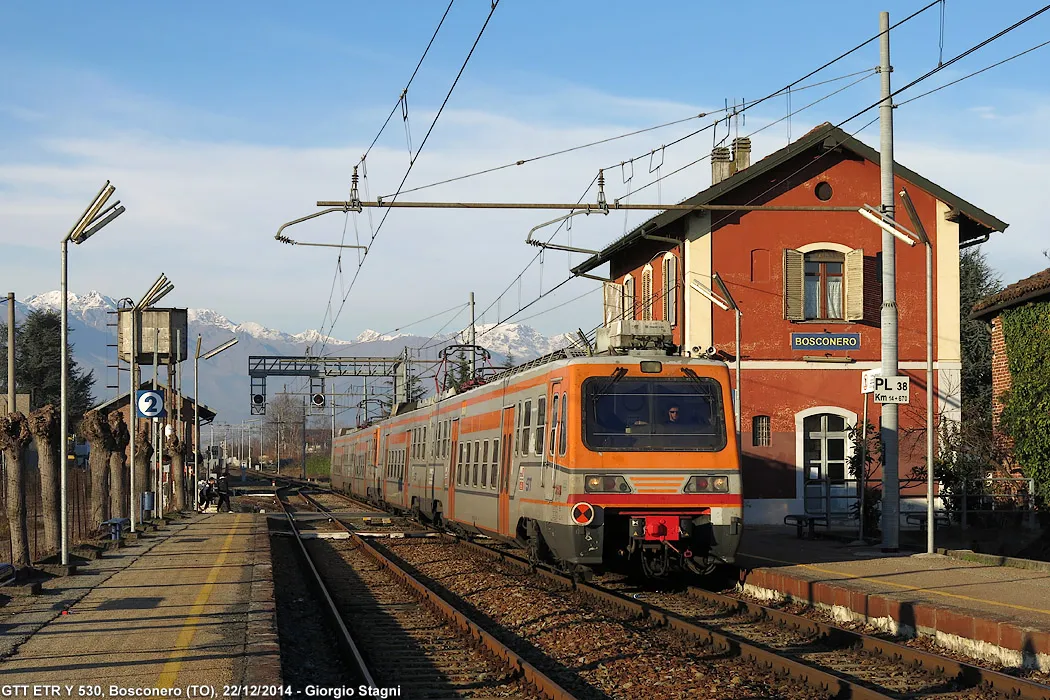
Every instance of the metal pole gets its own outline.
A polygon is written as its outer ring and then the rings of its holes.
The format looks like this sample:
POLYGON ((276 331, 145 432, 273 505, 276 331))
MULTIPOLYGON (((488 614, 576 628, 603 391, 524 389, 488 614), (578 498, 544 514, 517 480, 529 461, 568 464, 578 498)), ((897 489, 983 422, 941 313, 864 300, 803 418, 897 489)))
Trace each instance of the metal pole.
POLYGON ((474 292, 470 292, 471 325, 470 328, 471 362, 470 361, 471 372, 470 379, 473 380, 476 375, 476 349, 473 347, 476 343, 475 314, 475 309, 474 292))
POLYGON ((68 279, 67 257, 68 253, 68 236, 61 242, 61 293, 60 388, 60 486, 61 564, 66 567, 69 563, 68 542, 69 538, 68 525, 67 485, 68 439, 68 301, 67 297, 68 279))
POLYGON ((137 520, 136 514, 137 506, 136 502, 135 473, 135 455, 136 451, 135 438, 138 423, 137 416, 136 394, 138 387, 138 382, 136 368, 136 360, 138 349, 137 337, 138 329, 137 319, 138 315, 138 306, 133 306, 130 311, 131 315, 131 344, 130 367, 129 406, 129 451, 130 455, 129 466, 130 487, 129 488, 131 531, 135 533, 137 520))
MULTIPOLYGON (((171 356, 169 352, 169 367, 172 367, 176 374, 174 407, 175 405, 175 433, 178 439, 181 451, 185 452, 184 438, 185 433, 181 418, 182 399, 181 395, 182 375, 180 363, 182 359, 181 350, 181 329, 176 329, 176 342, 174 351, 175 359, 174 365, 170 361, 171 356)), ((174 469, 174 460, 172 460, 172 483, 177 477, 183 485, 183 493, 185 493, 185 474, 181 473, 176 476, 174 469)), ((185 468, 183 460, 183 469, 185 468)))
MULTIPOLYGON (((900 506, 898 452, 898 405, 886 403, 882 404, 881 423, 883 466, 882 551, 895 552, 899 547, 899 510, 900 506)), ((880 12, 880 76, 881 80, 880 133, 881 213, 892 218, 894 214, 893 161, 893 138, 889 28, 889 12, 880 12)), ((882 236, 883 268, 883 298, 881 310, 881 337, 882 345, 881 376, 887 378, 898 376, 898 317, 895 282, 895 236, 884 230, 882 236)))
POLYGON ((927 484, 927 551, 932 555, 935 551, 935 547, 934 468, 934 433, 933 410, 934 394, 933 371, 933 302, 932 243, 928 241, 926 247, 926 283, 927 349, 926 391, 927 405, 927 484))
POLYGON ((736 355, 735 367, 736 381, 735 391, 736 413, 736 428, 738 444, 738 451, 740 447, 741 423, 741 414, 742 410, 741 401, 741 356, 742 352, 741 345, 741 313, 739 308, 735 308, 735 315, 736 355))
POLYGON ((863 421, 861 435, 861 456, 860 467, 858 476, 859 490, 859 531, 858 540, 864 541, 864 519, 866 492, 866 471, 867 449, 868 403, 869 404, 868 393, 862 394, 864 402, 863 411, 863 421))
POLYGON ((334 473, 335 469, 335 449, 336 427, 335 416, 336 418, 336 410, 335 391, 333 386, 331 409, 331 440, 330 473, 334 473))
MULTIPOLYGON (((154 467, 155 471, 154 478, 155 498, 153 515, 155 519, 158 513, 163 517, 162 490, 162 454, 163 450, 162 441, 162 430, 159 418, 153 418, 153 422, 154 467)), ((153 389, 155 393, 158 388, 159 358, 159 344, 160 330, 158 326, 155 330, 155 338, 153 356, 154 375, 153 380, 153 389)))
POLYGON ((306 466, 307 452, 307 440, 306 436, 307 420, 307 415, 306 402, 305 397, 302 400, 302 476, 303 480, 307 480, 307 470, 306 466))
POLYGON ((8 315, 7 369, 7 391, 8 413, 14 413, 16 409, 15 353, 15 297, 14 292, 7 293, 8 315))
POLYGON ((201 335, 198 333, 194 362, 194 419, 193 440, 194 458, 193 481, 195 510, 199 510, 200 505, 199 500, 198 475, 199 461, 203 454, 200 448, 199 395, 199 382, 198 375, 201 341, 201 335))

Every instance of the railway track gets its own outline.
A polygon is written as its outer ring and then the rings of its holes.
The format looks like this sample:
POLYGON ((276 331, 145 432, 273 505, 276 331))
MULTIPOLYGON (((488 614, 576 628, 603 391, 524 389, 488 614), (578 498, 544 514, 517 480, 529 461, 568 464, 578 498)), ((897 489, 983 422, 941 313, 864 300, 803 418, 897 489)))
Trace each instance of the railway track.
POLYGON ((316 520, 308 523, 316 532, 345 531, 351 539, 309 544, 301 539, 292 511, 324 508, 311 495, 297 494, 304 506, 293 505, 291 489, 285 488, 278 492, 290 526, 300 544, 307 566, 314 574, 343 637, 344 657, 357 667, 356 671, 374 687, 400 687, 402 697, 503 697, 572 700, 573 696, 532 666, 369 545, 336 520, 316 520))
POLYGON ((802 682, 830 696, 856 698, 923 697, 991 698, 995 697, 1050 698, 1048 686, 858 632, 733 597, 691 586, 685 591, 672 592, 641 588, 627 581, 613 579, 595 584, 581 584, 559 573, 531 567, 524 558, 507 551, 476 543, 454 540, 480 556, 496 560, 521 573, 532 572, 557 585, 574 591, 602 606, 611 606, 635 618, 651 621, 728 654, 737 655, 802 682))

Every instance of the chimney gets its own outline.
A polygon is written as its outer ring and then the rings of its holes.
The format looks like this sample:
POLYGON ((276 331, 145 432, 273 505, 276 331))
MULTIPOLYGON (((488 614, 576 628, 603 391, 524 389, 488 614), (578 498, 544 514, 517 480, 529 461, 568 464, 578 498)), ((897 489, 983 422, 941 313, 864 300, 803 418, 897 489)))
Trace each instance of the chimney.
POLYGON ((732 175, 732 157, 730 148, 722 146, 713 149, 711 155, 712 182, 712 186, 717 184, 732 175))
POLYGON ((750 163, 751 142, 748 137, 738 137, 733 139, 732 143, 733 155, 733 162, 731 172, 734 173, 741 171, 749 167, 750 163))

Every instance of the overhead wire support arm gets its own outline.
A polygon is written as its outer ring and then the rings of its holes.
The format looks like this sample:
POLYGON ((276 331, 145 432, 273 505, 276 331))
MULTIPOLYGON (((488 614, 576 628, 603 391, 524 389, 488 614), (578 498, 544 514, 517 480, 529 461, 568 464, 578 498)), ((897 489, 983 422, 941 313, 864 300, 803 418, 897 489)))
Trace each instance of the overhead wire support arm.
MULTIPOLYGON (((843 212, 856 213, 858 206, 781 205, 683 204, 643 204, 614 201, 607 204, 608 210, 689 211, 768 211, 791 212, 843 212)), ((364 208, 412 208, 435 209, 548 210, 578 211, 585 212, 590 207, 592 212, 596 211, 593 204, 567 203, 491 202, 434 202, 388 201, 361 201, 360 206, 364 208)), ((350 202, 324 200, 316 202, 319 207, 332 207, 336 210, 342 211, 350 202)))

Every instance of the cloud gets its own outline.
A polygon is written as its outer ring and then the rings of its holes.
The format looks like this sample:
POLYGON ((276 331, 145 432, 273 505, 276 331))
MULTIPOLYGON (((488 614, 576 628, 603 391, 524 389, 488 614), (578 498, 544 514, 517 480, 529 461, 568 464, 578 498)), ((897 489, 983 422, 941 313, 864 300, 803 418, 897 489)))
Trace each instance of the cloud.
MULTIPOLYGON (((211 138, 172 138, 157 132, 115 127, 94 134, 89 128, 70 135, 38 134, 18 156, 0 156, 0 249, 19 253, 0 257, 0 272, 22 296, 56 286, 59 240, 104 181, 111 179, 128 211, 107 229, 70 254, 71 287, 76 290, 98 289, 113 297, 139 296, 162 270, 176 283, 173 304, 218 309, 232 318, 298 332, 330 322, 357 270, 358 252, 344 250, 339 273, 334 249, 283 246, 272 239, 279 224, 317 211, 316 200, 347 198, 351 168, 368 144, 361 140, 328 147, 298 147, 211 138)), ((488 322, 504 317, 567 277, 568 266, 583 257, 548 251, 519 282, 514 277, 538 252, 523 243, 529 228, 554 216, 550 211, 368 210, 361 215, 332 214, 286 230, 286 235, 305 242, 359 242, 372 245, 335 330, 336 337, 353 337, 365 328, 389 329, 463 302, 475 291, 479 314, 507 288, 508 292, 483 319, 488 322), (376 241, 369 240, 385 215, 389 215, 376 241)), ((700 111, 697 106, 564 90, 546 101, 534 96, 522 103, 494 101, 498 108, 448 108, 413 170, 406 189, 565 148, 700 111), (567 101, 610 104, 612 112, 596 126, 561 111, 567 101)), ((943 133, 938 143, 907 131, 896 148, 898 160, 1013 225, 987 245, 991 261, 1008 281, 1030 274, 1046 244, 1037 210, 1041 185, 1050 179, 1046 150, 977 148, 943 133)), ((682 144, 650 159, 647 152, 704 125, 708 118, 559 157, 411 193, 405 200, 467 201, 596 201, 596 190, 586 188, 604 166, 608 199, 625 197, 656 178, 707 154, 711 145, 709 131, 682 144), (642 156, 632 164, 619 165, 633 155, 642 156)), ((393 194, 409 162, 402 124, 396 124, 369 157, 361 194, 366 198, 393 194)), ((597 250, 649 216, 645 211, 575 218, 571 231, 558 233, 558 241, 597 250)), ((709 186, 709 164, 703 162, 632 197, 631 201, 673 203, 709 186)), ((600 320, 600 295, 589 296, 529 322, 548 333, 592 326, 600 320)), ((597 283, 577 279, 523 313, 525 317, 576 297, 597 283)), ((785 145, 785 124, 755 136, 754 159, 785 145)), ((430 116, 420 109, 412 121, 416 149, 430 116)), ((791 131, 796 139, 818 119, 796 117, 791 131)), ((762 125, 757 115, 748 120, 749 131, 762 125)), ((1046 111, 1041 104, 1028 113, 1034 119, 1046 111)), ((871 129, 860 137, 877 145, 871 129)))

